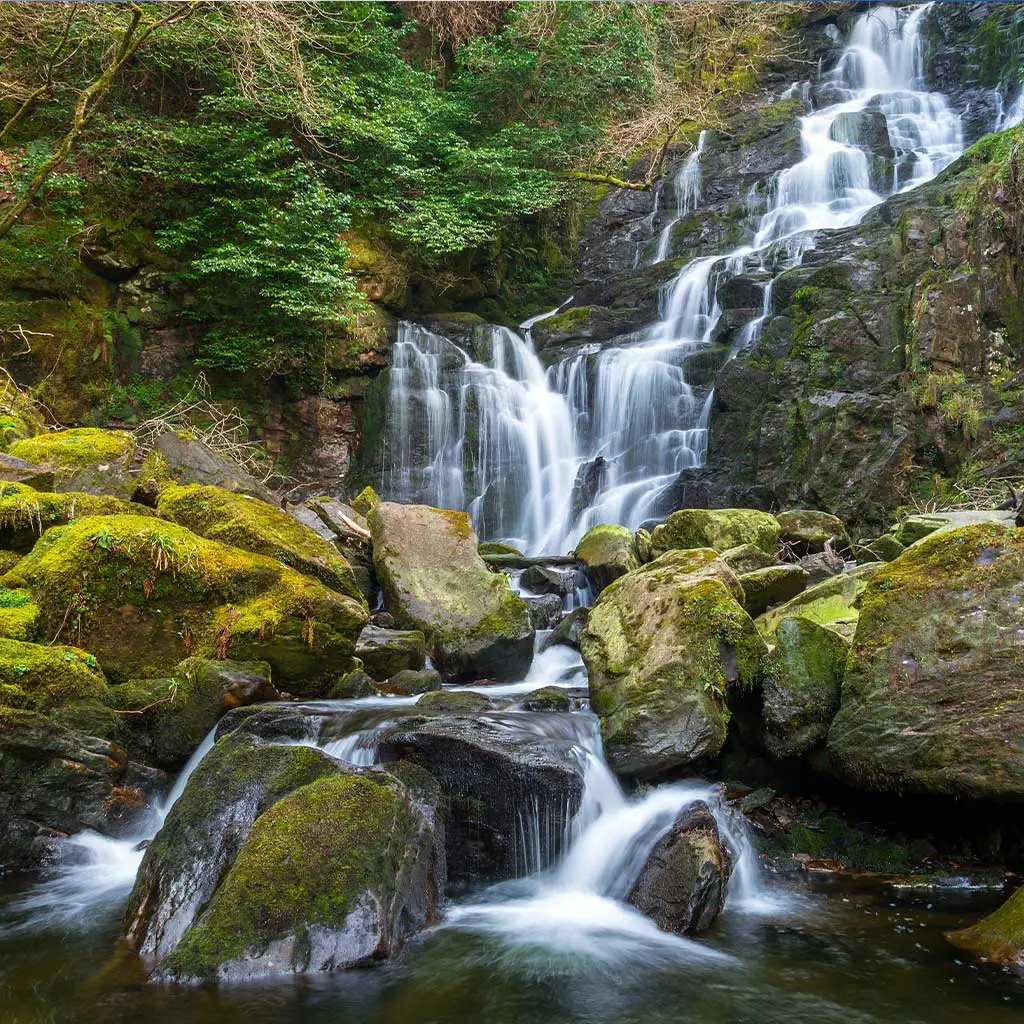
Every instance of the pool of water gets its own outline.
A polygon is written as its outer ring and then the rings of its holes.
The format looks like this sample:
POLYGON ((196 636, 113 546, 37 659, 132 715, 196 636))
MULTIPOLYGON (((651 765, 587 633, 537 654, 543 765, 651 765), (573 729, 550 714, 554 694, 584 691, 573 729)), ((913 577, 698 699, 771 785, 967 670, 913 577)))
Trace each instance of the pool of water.
MULTIPOLYGON (((0 937, 0 1020, 7 1024, 146 1021, 155 1024, 265 1024, 349 1021, 370 1024, 776 1024, 944 1024, 1020 1022, 1024 1013, 1024 975, 973 963, 944 942, 942 932, 974 921, 1000 901, 998 893, 956 890, 900 890, 838 878, 782 883, 768 889, 775 906, 755 914, 727 910, 696 945, 722 955, 707 958, 688 944, 651 946, 651 953, 638 955, 635 945, 619 956, 613 940, 585 954, 571 938, 560 944, 558 919, 538 923, 538 942, 515 940, 467 927, 457 905, 447 924, 424 935, 395 964, 325 977, 241 986, 193 989, 152 986, 117 948, 118 916, 113 909, 72 926, 24 933, 7 929, 0 937)), ((8 879, 0 900, 8 905, 20 888, 8 879)))

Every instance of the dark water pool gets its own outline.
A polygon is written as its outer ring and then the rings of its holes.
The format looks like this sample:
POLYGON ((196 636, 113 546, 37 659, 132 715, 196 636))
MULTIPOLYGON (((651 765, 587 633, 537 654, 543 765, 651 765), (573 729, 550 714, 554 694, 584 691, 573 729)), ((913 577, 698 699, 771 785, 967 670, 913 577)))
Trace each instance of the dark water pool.
MULTIPOLYGON (((661 960, 654 962, 565 954, 447 929, 435 930, 412 946, 398 964, 308 981, 191 990, 149 986, 115 950, 116 920, 97 920, 73 930, 0 935, 0 1020, 4 1024, 142 1022, 158 1024, 276 1024, 280 1022, 358 1022, 368 1024, 760 1024, 1007 1024, 1024 1020, 1024 976, 970 962, 945 943, 941 932, 971 922, 999 902, 999 894, 944 890, 910 891, 830 879, 791 886, 778 912, 756 916, 726 912, 701 942, 731 956, 725 961, 661 960)), ((2 899, 10 900, 16 892, 9 883, 2 899)))

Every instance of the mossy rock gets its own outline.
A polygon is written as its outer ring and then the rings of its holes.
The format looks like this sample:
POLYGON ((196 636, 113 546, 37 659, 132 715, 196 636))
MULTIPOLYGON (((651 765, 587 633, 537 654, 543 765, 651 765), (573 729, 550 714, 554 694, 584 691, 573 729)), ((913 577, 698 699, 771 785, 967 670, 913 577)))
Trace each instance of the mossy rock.
POLYGON ((946 938, 956 947, 977 955, 989 962, 1016 967, 1024 965, 1024 887, 1016 891, 1002 906, 973 926, 946 934, 946 938))
POLYGON ((270 662, 276 677, 300 695, 321 695, 331 681, 351 668, 355 641, 368 616, 362 606, 274 560, 203 538, 176 524, 141 515, 90 516, 48 531, 5 578, 7 587, 28 589, 40 610, 40 630, 48 637, 65 628, 94 653, 111 681, 167 677, 185 655, 270 662))
POLYGON ((368 518, 373 540, 374 563, 386 605, 401 628, 421 630, 427 638, 432 660, 445 679, 518 679, 524 674, 532 658, 534 630, 526 602, 512 591, 506 576, 490 572, 478 553, 478 542, 467 513, 383 502, 371 509, 368 518))
POLYGON ((704 553, 704 567, 696 566, 693 552, 672 551, 610 584, 595 603, 581 637, 581 651, 588 670, 592 710, 600 717, 606 754, 614 770, 630 774, 654 775, 718 753, 725 742, 730 715, 726 696, 731 688, 752 688, 757 684, 767 648, 738 599, 721 574, 734 575, 711 551, 704 553))
POLYGON ((421 630, 393 630, 367 625, 360 635, 356 648, 356 655, 361 660, 366 671, 373 679, 387 680, 402 670, 419 670, 424 668, 426 653, 426 638, 421 630))
POLYGON ((7 452, 12 444, 35 436, 44 432, 46 428, 45 419, 40 409, 29 396, 14 385, 13 381, 9 379, 0 385, 0 452, 7 452))
POLYGON ((416 705, 417 711, 434 714, 477 714, 494 709, 496 705, 491 699, 480 693, 472 691, 456 691, 434 690, 424 694, 416 705))
POLYGON ((788 758, 803 754, 824 741, 833 718, 839 709, 841 688, 850 643, 839 634, 807 618, 784 618, 777 628, 777 644, 770 657, 765 675, 762 702, 766 749, 775 757, 788 758))
POLYGON ((357 585, 351 568, 334 545, 281 509, 256 498, 210 486, 167 486, 160 492, 157 507, 161 514, 204 537, 273 558, 362 604, 365 600, 357 585))
POLYGON ((486 555, 505 554, 518 556, 522 556, 522 552, 512 545, 500 542, 489 541, 478 544, 478 552, 481 556, 486 555))
POLYGON ((860 615, 842 689, 842 706, 829 731, 828 750, 831 768, 848 783, 867 790, 920 793, 993 800, 1024 799, 1024 703, 1020 683, 1020 637, 1024 632, 1024 608, 1019 595, 1024 573, 1024 531, 991 524, 978 524, 938 533, 911 547, 893 562, 881 566, 862 595, 860 615))
POLYGON ((548 686, 532 691, 523 697, 520 703, 523 710, 532 711, 567 712, 571 710, 572 701, 568 693, 560 687, 548 686))
POLYGON ((47 527, 67 524, 71 520, 87 516, 118 515, 137 515, 152 516, 152 511, 143 506, 113 498, 79 493, 57 493, 37 491, 23 484, 5 483, 0 485, 0 549, 19 555, 28 553, 47 527))
POLYGON ((751 544, 769 553, 775 553, 781 528, 773 515, 753 509, 683 509, 671 514, 665 522, 656 527, 652 534, 652 551, 656 557, 669 549, 712 548, 720 552, 745 544, 751 544))
POLYGON ((285 796, 256 820, 236 859, 200 918, 165 962, 158 976, 183 981, 236 980, 276 974, 332 971, 388 959, 397 953, 411 934, 434 920, 438 908, 437 857, 432 827, 394 779, 351 774, 328 775, 285 796))
POLYGON ((71 491, 129 499, 135 491, 135 483, 129 471, 136 445, 131 433, 95 428, 78 428, 42 434, 9 445, 9 454, 36 464, 51 466, 55 469, 55 490, 59 492, 71 491))
POLYGON ((38 638, 39 609, 33 600, 30 592, 23 589, 10 589, 0 585, 0 637, 20 641, 31 641, 38 638))
POLYGON ((891 531, 891 535, 905 548, 935 533, 978 523, 993 523, 999 525, 1014 526, 1014 513, 1009 511, 965 510, 961 511, 925 513, 908 516, 891 531))
POLYGON ((721 553, 721 558, 736 573, 740 575, 777 565, 775 556, 752 544, 743 544, 726 550, 721 553))
POLYGON ((353 669, 340 678, 330 689, 328 695, 330 699, 355 699, 374 695, 378 693, 376 682, 364 669, 360 660, 356 658, 357 667, 353 669))
POLYGON ((169 678, 150 680, 136 680, 114 687, 112 693, 117 708, 124 713, 125 727, 131 737, 128 744, 140 754, 140 758, 168 770, 180 769, 223 714, 232 709, 266 701, 280 700, 280 695, 271 682, 271 667, 265 663, 241 663, 225 660, 190 658, 179 664, 169 678))
POLYGON ((375 490, 371 487, 367 485, 350 503, 352 508, 361 515, 366 517, 381 501, 375 490))
POLYGON ((807 570, 795 565, 775 565, 746 573, 739 577, 745 596, 745 607, 752 616, 759 615, 772 606, 789 600, 806 589, 809 578, 807 570))
POLYGON ((634 535, 628 528, 615 524, 600 524, 588 530, 576 547, 574 555, 584 565, 587 576, 597 594, 613 581, 641 564, 634 549, 634 535))
POLYGON ((13 551, 0 550, 0 579, 9 571, 14 568, 23 555, 13 551))
POLYGON ((95 657, 86 651, 76 647, 30 643, 0 638, 0 706, 37 712, 46 715, 55 723, 88 735, 112 739, 120 739, 121 725, 111 709, 113 703, 111 691, 95 657))
POLYGON ((755 624, 763 636, 770 642, 774 642, 776 631, 780 622, 787 617, 800 617, 819 623, 851 639, 857 624, 861 596, 872 578, 881 569, 881 563, 869 563, 830 578, 808 588, 788 602, 771 609, 756 618, 755 624))
POLYGON ((886 562, 892 561, 903 553, 906 547, 891 534, 884 534, 867 545, 868 550, 875 554, 879 560, 886 562))
POLYGON ((404 668, 385 681, 378 684, 378 689, 383 692, 403 696, 412 696, 440 690, 442 685, 441 676, 436 670, 430 669, 413 670, 404 668))
POLYGON ((788 545, 799 555, 818 553, 826 550, 826 545, 831 544, 838 553, 849 549, 851 541, 844 524, 838 517, 821 511, 811 510, 792 510, 778 514, 776 518, 780 528, 780 539, 782 543, 788 545))
POLYGON ((132 499, 153 508, 156 508, 160 492, 166 487, 176 483, 167 459, 159 449, 153 448, 145 456, 135 476, 136 489, 132 499))

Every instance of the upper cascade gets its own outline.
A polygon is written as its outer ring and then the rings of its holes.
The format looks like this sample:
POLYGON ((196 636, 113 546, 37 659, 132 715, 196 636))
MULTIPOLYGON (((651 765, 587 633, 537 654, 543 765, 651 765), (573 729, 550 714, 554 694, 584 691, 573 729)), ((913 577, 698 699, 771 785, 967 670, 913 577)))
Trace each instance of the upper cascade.
MULTIPOLYGON (((819 231, 851 226, 888 196, 923 184, 954 160, 964 149, 962 122, 943 94, 929 91, 924 83, 921 28, 931 6, 873 8, 855 20, 837 64, 812 82, 793 82, 782 98, 800 97, 811 109, 800 117, 801 158, 761 184, 744 227, 748 238, 733 250, 691 259, 663 288, 660 320, 604 345, 575 346, 545 369, 532 345, 531 328, 541 317, 523 324, 521 335, 503 327, 489 327, 464 346, 412 324, 402 324, 390 374, 382 487, 387 498, 469 509, 480 537, 505 539, 529 553, 557 552, 573 546, 592 524, 615 521, 633 529, 664 512, 667 493, 681 471, 704 465, 714 384, 688 379, 687 366, 711 347, 722 312, 721 288, 742 273, 762 290, 758 312, 738 334, 732 352, 755 341, 771 314, 772 279, 801 261, 819 231)), ((702 164, 713 141, 704 133, 673 179, 677 214, 652 239, 653 263, 669 257, 675 223, 701 205, 702 164)), ((654 236, 654 214, 645 223, 654 236)))

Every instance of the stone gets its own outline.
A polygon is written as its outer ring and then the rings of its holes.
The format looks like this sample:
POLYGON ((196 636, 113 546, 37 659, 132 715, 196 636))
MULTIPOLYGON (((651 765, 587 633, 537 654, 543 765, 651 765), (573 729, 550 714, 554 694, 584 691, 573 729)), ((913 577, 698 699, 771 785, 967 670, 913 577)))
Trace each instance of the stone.
MULTIPOLYGON (((821 552, 802 556, 796 564, 808 573, 807 585, 811 586, 821 582, 846 570, 846 561, 842 556, 825 552, 821 552)), ((863 559, 868 562, 876 559, 863 559)))
POLYGON ((360 603, 365 600, 355 580, 351 567, 333 544, 280 508, 254 497, 208 485, 167 486, 159 494, 157 512, 201 536, 275 559, 306 575, 317 579, 326 586, 360 603))
POLYGON ((485 715, 420 719, 408 718, 382 733, 378 750, 384 765, 407 760, 428 771, 440 784, 445 806, 444 831, 449 881, 458 883, 502 880, 526 875, 555 863, 563 852, 566 828, 581 803, 583 788, 583 770, 573 751, 573 737, 567 732, 563 738, 514 731, 485 715), (524 808, 536 808, 535 816, 524 815, 524 808), (539 847, 539 864, 535 851, 539 847))
POLYGON ((823 552, 830 546, 838 553, 847 550, 850 546, 851 542, 845 526, 839 518, 828 513, 812 510, 793 510, 777 514, 776 518, 780 527, 780 542, 788 547, 798 556, 823 552))
POLYGON ((545 594, 538 596, 525 596, 524 599, 528 607, 532 624, 536 630, 547 630, 555 628, 561 619, 563 611, 563 605, 562 598, 555 594, 545 594))
POLYGON ((355 642, 368 616, 363 606, 270 558, 211 541, 167 520, 131 515, 107 515, 78 518, 66 526, 51 528, 4 578, 7 587, 27 589, 40 610, 39 629, 50 638, 69 627, 94 656, 111 682, 166 678, 185 656, 269 662, 276 680, 301 696, 323 695, 331 682, 352 668, 355 642))
POLYGON ((699 552, 705 556, 704 566, 695 565, 694 551, 672 551, 610 584, 595 603, 581 637, 581 651, 588 670, 592 709, 600 717, 606 757, 615 772, 649 777, 718 753, 725 742, 729 717, 727 694, 730 689, 752 689, 760 679, 761 662, 768 650, 740 602, 742 590, 731 571, 712 551, 699 552), (722 575, 731 576, 735 591, 722 575))
POLYGON ((199 440, 168 430, 156 437, 154 446, 163 458, 167 473, 172 480, 183 485, 193 484, 214 486, 233 493, 246 494, 272 504, 278 504, 278 500, 270 489, 238 466, 225 459, 199 440))
POLYGON ((440 674, 432 669, 404 669, 399 671, 385 681, 378 683, 377 689, 383 692, 404 696, 411 696, 441 689, 442 683, 440 674))
POLYGON ((988 962, 1013 967, 1024 966, 1024 889, 1017 889, 1003 905, 974 925, 967 928, 946 933, 946 938, 956 947, 976 955, 988 962))
POLYGON ((745 606, 749 614, 753 616, 759 615, 772 606, 786 601, 794 597, 806 588, 809 578, 807 570, 799 566, 791 565, 777 565, 747 573, 739 577, 745 596, 745 606))
POLYGON ((342 676, 329 690, 328 695, 330 699, 353 699, 376 695, 378 691, 376 683, 372 677, 364 671, 362 667, 358 667, 342 676))
POLYGON ((550 636, 545 639, 541 647, 542 652, 557 644, 563 644, 579 650, 580 644, 580 638, 591 610, 587 607, 578 607, 566 615, 553 630, 550 636))
POLYGON ((521 700, 520 705, 526 711, 558 711, 565 712, 571 710, 572 702, 566 690, 559 687, 549 686, 532 691, 521 700))
POLYGON ((706 803, 697 801, 682 810, 670 829, 655 845, 625 900, 664 930, 678 934, 697 934, 709 928, 724 906, 732 865, 732 853, 722 839, 715 819, 706 803))
POLYGON ((737 509, 683 509, 675 512, 652 532, 652 550, 655 556, 671 549, 711 548, 717 551, 723 551, 745 544, 751 544, 768 553, 775 553, 780 529, 775 518, 768 513, 743 508, 737 509))
POLYGON ((954 529, 977 523, 993 523, 1006 526, 1014 526, 1014 513, 1010 511, 965 510, 961 511, 924 513, 907 516, 892 532, 892 537, 899 543, 907 547, 937 532, 954 529))
MULTIPOLYGON (((0 388, 0 452, 6 452, 13 443, 42 434, 46 429, 46 422, 41 409, 26 392, 17 387, 13 379, 9 377, 0 388)), ((52 491, 52 485, 43 489, 52 491)))
POLYGON ((35 463, 0 452, 0 481, 23 484, 38 491, 53 492, 55 484, 55 473, 52 467, 35 465, 35 463))
POLYGON ((29 642, 39 639, 38 630, 40 613, 39 607, 33 600, 30 592, 23 589, 10 589, 0 585, 0 638, 29 642))
POLYGON ((362 631, 356 645, 355 655, 362 661, 366 672, 374 679, 385 680, 405 669, 418 670, 424 668, 426 653, 426 640, 421 630, 402 630, 386 629, 367 624, 362 631))
POLYGON ((849 785, 875 792, 918 793, 981 800, 1020 800, 1024 795, 1024 748, 1019 741, 1024 727, 1024 697, 1020 684, 1020 638, 1024 633, 1024 606, 1020 600, 1024 568, 1024 532, 987 522, 937 533, 914 545, 892 563, 882 564, 861 597, 861 609, 843 683, 841 707, 828 732, 830 769, 849 785))
POLYGON ((905 546, 891 534, 884 534, 867 545, 868 549, 876 555, 879 560, 887 562, 892 561, 904 552, 905 546))
POLYGON ((570 497, 569 517, 571 521, 576 521, 581 514, 593 504, 603 485, 607 475, 607 463, 604 457, 599 456, 593 460, 582 463, 577 471, 570 497))
POLYGON ((478 546, 478 552, 481 556, 488 555, 505 555, 522 556, 522 552, 512 545, 501 542, 487 541, 489 542, 481 542, 478 546))
POLYGON ((721 553, 721 558, 736 574, 740 575, 760 569, 768 568, 777 564, 774 554, 769 553, 753 544, 743 544, 726 550, 721 553))
POLYGON ((601 524, 590 529, 581 539, 574 552, 575 556, 584 566, 588 578, 594 590, 598 594, 613 581, 638 566, 639 562, 633 548, 633 533, 625 527, 614 524, 601 524))
POLYGON ((809 619, 793 617, 783 619, 777 629, 777 643, 770 660, 770 668, 766 670, 762 696, 762 716, 765 727, 765 745, 772 755, 779 758, 789 758, 802 755, 825 740, 830 725, 840 706, 840 694, 850 642, 840 634, 809 619))
POLYGON ((495 702, 483 694, 472 691, 456 691, 434 690, 424 694, 416 704, 416 713, 446 715, 474 715, 496 708, 495 702))
POLYGON ((368 519, 373 536, 374 563, 387 608, 402 628, 422 630, 426 637, 432 661, 446 680, 471 679, 487 675, 500 680, 522 678, 532 659, 534 630, 526 603, 512 591, 506 576, 490 572, 477 551, 478 542, 466 513, 382 501, 371 509, 368 519))
POLYGON ((652 560, 651 533, 646 529, 641 527, 635 532, 633 543, 633 552, 639 564, 645 564, 652 560))
POLYGON ((134 493, 135 485, 130 469, 136 446, 134 438, 128 432, 86 428, 67 430, 41 434, 10 444, 8 455, 39 465, 52 467, 54 474, 54 490, 58 492, 77 492, 129 500, 134 493))
POLYGON ((321 527, 330 534, 330 538, 349 564, 360 592, 371 606, 376 600, 378 588, 373 565, 372 547, 368 534, 368 527, 364 516, 349 505, 329 497, 310 498, 303 507, 307 513, 312 513, 320 522, 321 527))
POLYGON ((536 594, 543 594, 564 596, 575 592, 581 584, 576 571, 567 572, 558 570, 541 565, 532 565, 523 572, 520 579, 522 585, 536 594))

